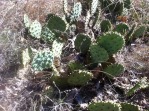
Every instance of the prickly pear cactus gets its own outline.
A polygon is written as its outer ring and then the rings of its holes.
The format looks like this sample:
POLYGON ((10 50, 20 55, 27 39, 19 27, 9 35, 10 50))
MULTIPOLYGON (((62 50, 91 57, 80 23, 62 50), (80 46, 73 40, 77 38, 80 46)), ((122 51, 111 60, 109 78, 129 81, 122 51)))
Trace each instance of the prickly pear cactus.
POLYGON ((61 18, 55 15, 51 15, 49 18, 47 26, 51 31, 59 31, 64 32, 66 29, 66 25, 65 21, 61 18))
POLYGON ((141 111, 139 106, 128 103, 122 103, 120 104, 122 108, 121 107, 121 111, 141 111))
POLYGON ((53 81, 57 87, 62 88, 68 87, 68 84, 67 79, 69 78, 60 76, 54 75, 50 78, 50 83, 51 81, 53 85, 53 81))
POLYGON ((112 29, 112 25, 110 21, 108 20, 104 20, 100 23, 101 31, 102 32, 107 32, 111 30, 112 29))
POLYGON ((60 58, 62 51, 62 50, 64 43, 60 41, 56 40, 54 40, 52 46, 52 50, 54 57, 59 57, 60 58))
POLYGON ((133 33, 134 33, 136 26, 136 24, 134 24, 130 30, 128 32, 125 37, 125 40, 127 44, 131 42, 133 33))
POLYGON ((85 69, 83 65, 84 64, 79 63, 81 62, 76 61, 72 61, 68 63, 68 67, 70 71, 70 72, 74 72, 73 71, 81 69, 85 69))
POLYGON ((31 24, 31 20, 26 13, 25 15, 24 13, 24 23, 26 28, 29 28, 31 24))
POLYGON ((78 3, 75 3, 70 17, 71 21, 71 22, 76 20, 77 19, 78 19, 81 14, 82 10, 82 6, 81 2, 76 2, 78 3))
POLYGON ((43 27, 41 34, 41 39, 45 41, 45 42, 49 42, 49 43, 53 42, 54 38, 55 40, 55 35, 50 29, 45 26, 46 27, 43 27))
POLYGON ((93 103, 89 104, 88 108, 89 110, 90 111, 122 111, 120 110, 121 106, 120 105, 115 103, 109 102, 96 102, 98 103, 93 103))
POLYGON ((54 58, 52 52, 48 51, 50 52, 41 52, 37 53, 33 59, 32 64, 32 68, 37 71, 41 71, 48 68, 51 68, 53 64, 53 60, 54 58))
POLYGON ((114 64, 107 66, 104 70, 105 73, 108 77, 113 78, 118 76, 124 71, 124 67, 120 64, 114 64))
POLYGON ((132 8, 131 7, 131 0, 124 0, 124 7, 128 9, 132 8))
POLYGON ((133 34, 133 38, 137 38, 138 37, 143 36, 143 34, 144 34, 146 30, 146 26, 144 25, 139 26, 136 30, 135 30, 133 34))
POLYGON ((32 58, 32 50, 30 48, 26 48, 26 49, 22 51, 22 63, 25 68, 30 62, 32 58))
POLYGON ((109 6, 110 12, 111 12, 115 15, 121 15, 123 13, 124 5, 124 4, 123 0, 116 0, 112 1, 113 3, 109 6))
POLYGON ((94 15, 97 9, 99 0, 92 0, 91 7, 91 15, 94 15))
POLYGON ((98 45, 91 45, 89 50, 90 52, 91 58, 94 63, 102 62, 106 62, 109 58, 109 56, 107 52, 104 48, 102 48, 98 45))
POLYGON ((75 42, 74 40, 75 48, 78 52, 86 53, 88 50, 91 43, 91 41, 90 37, 84 34, 78 34, 76 37, 75 42))
POLYGON ((121 34, 114 32, 110 32, 106 33, 100 37, 99 37, 97 41, 99 45, 105 49, 106 49, 106 50, 109 54, 110 55, 117 53, 120 49, 121 50, 125 43, 123 36, 121 34))
POLYGON ((125 35, 129 30, 129 26, 125 23, 119 23, 119 24, 115 26, 117 27, 113 30, 123 35, 125 35))
POLYGON ((129 96, 133 95, 135 92, 141 89, 149 87, 149 84, 147 80, 147 77, 142 78, 134 87, 133 87, 128 91, 126 95, 129 96))
POLYGON ((32 22, 29 28, 29 31, 31 36, 36 38, 40 38, 41 37, 41 33, 42 27, 40 23, 36 20, 33 22, 32 22))
POLYGON ((68 83, 73 86, 82 86, 86 84, 87 84, 87 83, 91 78, 92 80, 93 74, 92 73, 85 70, 77 70, 73 72, 72 72, 69 77, 68 79, 68 83))

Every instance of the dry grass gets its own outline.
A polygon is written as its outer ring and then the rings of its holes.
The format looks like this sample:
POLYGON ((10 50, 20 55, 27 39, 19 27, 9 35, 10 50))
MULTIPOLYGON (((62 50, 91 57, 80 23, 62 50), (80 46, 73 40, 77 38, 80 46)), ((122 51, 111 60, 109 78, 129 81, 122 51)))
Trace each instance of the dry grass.
MULTIPOLYGON (((23 17, 24 13, 27 13, 33 20, 36 19, 43 23, 47 14, 51 12, 56 13, 60 12, 61 8, 61 0, 0 0, 0 74, 0 105, 1 103, 0 110, 3 111, 17 111, 17 107, 18 107, 23 103, 20 103, 26 101, 26 100, 22 94, 21 95, 22 91, 26 85, 27 81, 25 80, 23 76, 19 76, 22 78, 20 79, 16 78, 8 78, 14 73, 15 77, 16 76, 17 70, 14 65, 18 64, 19 66, 20 53, 21 49, 23 49, 28 44, 25 44, 21 41, 23 37, 24 27, 23 21, 23 17), (4 80, 3 76, 4 77, 6 78, 4 80)), ((20 71, 20 75, 24 74, 20 71)))

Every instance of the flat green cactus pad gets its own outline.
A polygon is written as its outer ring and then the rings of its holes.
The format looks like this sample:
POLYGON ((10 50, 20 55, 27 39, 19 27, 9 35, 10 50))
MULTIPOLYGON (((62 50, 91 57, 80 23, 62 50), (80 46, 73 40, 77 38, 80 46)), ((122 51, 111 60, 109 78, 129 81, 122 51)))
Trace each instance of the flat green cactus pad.
POLYGON ((68 87, 68 84, 67 79, 69 78, 60 76, 53 75, 50 79, 50 82, 54 83, 53 82, 55 83, 57 87, 62 88, 68 87))
POLYGON ((59 17, 54 15, 53 17, 52 14, 49 18, 47 26, 51 31, 59 31, 64 32, 66 29, 66 24, 64 20, 61 20, 63 19, 59 17))
POLYGON ((144 35, 142 34, 144 34, 146 30, 146 26, 144 25, 139 26, 135 31, 134 30, 133 37, 136 38, 142 36, 144 35))
POLYGON ((72 72, 69 77, 68 79, 68 83, 73 86, 82 86, 86 84, 87 84, 87 83, 93 76, 94 75, 90 72, 83 70, 79 70, 72 72))
POLYGON ((102 32, 107 32, 111 30, 112 28, 111 22, 108 20, 104 20, 100 23, 101 31, 102 32))
POLYGON ((107 52, 104 48, 102 48, 98 45, 91 45, 90 48, 90 52, 92 61, 95 63, 102 62, 106 62, 109 58, 109 56, 107 52))
POLYGON ((110 65, 104 69, 105 74, 109 77, 111 78, 119 76, 124 70, 124 67, 120 64, 114 64, 110 65))
POLYGON ((41 37, 41 33, 42 27, 40 23, 36 20, 35 21, 31 23, 29 30, 32 37, 39 38, 41 37))
POLYGON ((32 64, 32 68, 37 71, 41 71, 48 68, 51 68, 53 64, 53 60, 54 58, 52 52, 40 52, 38 53, 37 53, 33 59, 32 64))
POLYGON ((43 40, 46 42, 51 42, 49 43, 53 42, 54 38, 55 40, 55 34, 48 28, 47 27, 43 27, 41 34, 42 41, 43 40))
POLYGON ((121 107, 122 107, 121 111, 141 111, 139 107, 139 106, 128 103, 121 103, 121 107))
POLYGON ((106 49, 110 56, 111 55, 116 53, 120 50, 121 50, 124 45, 125 42, 123 36, 121 34, 114 32, 109 32, 105 34, 100 37, 99 37, 97 41, 99 45, 105 49, 106 49))
POLYGON ((126 31, 129 31, 129 26, 125 23, 121 23, 119 24, 118 24, 114 30, 115 31, 123 35, 124 35, 128 32, 126 31))
POLYGON ((91 41, 90 37, 84 34, 78 34, 76 38, 74 43, 75 45, 75 49, 79 52, 86 53, 88 50, 91 43, 91 41))
POLYGON ((27 14, 24 14, 24 23, 26 28, 29 28, 31 24, 31 21, 27 14))
POLYGON ((130 9, 131 5, 131 0, 124 0, 124 7, 128 9, 130 9))
POLYGON ((114 103, 110 102, 99 102, 95 103, 91 103, 88 107, 89 111, 121 111, 120 108, 121 108, 119 104, 114 103))
POLYGON ((55 57, 59 57, 60 58, 62 51, 62 49, 64 45, 64 43, 60 41, 56 40, 54 40, 52 46, 52 50, 53 54, 55 57))
POLYGON ((82 65, 80 62, 76 61, 71 61, 68 63, 68 67, 71 72, 76 71, 74 70, 84 69, 83 63, 82 65))

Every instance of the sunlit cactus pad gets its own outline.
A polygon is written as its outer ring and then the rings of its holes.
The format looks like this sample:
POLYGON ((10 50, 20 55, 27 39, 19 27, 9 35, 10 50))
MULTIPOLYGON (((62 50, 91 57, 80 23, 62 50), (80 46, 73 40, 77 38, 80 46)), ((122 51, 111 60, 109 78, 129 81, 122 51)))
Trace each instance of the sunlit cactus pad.
POLYGON ((50 43, 55 39, 55 35, 49 28, 45 26, 46 27, 43 27, 41 34, 42 41, 43 40, 46 42, 50 42, 50 43))
POLYGON ((41 33, 42 27, 40 23, 36 20, 35 21, 31 23, 29 30, 32 37, 39 38, 41 37, 41 33))
POLYGON ((53 63, 53 57, 54 59, 52 52, 40 52, 38 53, 37 53, 33 59, 32 64, 32 68, 37 71, 41 71, 45 69, 51 68, 53 63))

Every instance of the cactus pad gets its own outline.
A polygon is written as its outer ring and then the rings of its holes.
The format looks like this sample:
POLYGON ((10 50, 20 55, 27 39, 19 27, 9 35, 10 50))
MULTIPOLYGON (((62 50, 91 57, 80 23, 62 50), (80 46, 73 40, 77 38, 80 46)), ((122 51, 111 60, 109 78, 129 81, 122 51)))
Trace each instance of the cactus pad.
POLYGON ((147 26, 143 25, 141 26, 140 26, 134 31, 133 36, 135 38, 142 36, 143 36, 144 32, 145 34, 146 27, 147 26))
POLYGON ((119 104, 114 103, 110 102, 99 102, 95 103, 91 103, 88 107, 89 111, 121 111, 120 108, 121 108, 119 104))
POLYGON ((64 46, 63 42, 56 40, 54 40, 52 46, 52 50, 53 54, 55 57, 59 57, 60 58, 62 52, 63 44, 64 46))
POLYGON ((82 4, 80 2, 76 2, 78 3, 75 3, 70 17, 71 19, 71 21, 76 21, 74 20, 78 19, 81 14, 82 10, 82 4))
POLYGON ((137 91, 141 89, 141 88, 145 88, 149 87, 149 83, 147 82, 147 78, 145 77, 143 78, 133 87, 128 91, 126 95, 129 96, 130 96, 136 92, 137 91))
POLYGON ((111 78, 119 76, 124 70, 124 67, 122 65, 118 64, 114 64, 107 66, 104 70, 105 74, 109 77, 111 78))
POLYGON ((50 79, 50 82, 54 83, 53 82, 55 83, 57 87, 62 88, 68 87, 68 84, 67 79, 69 78, 60 76, 53 75, 50 79))
POLYGON ((125 42, 123 36, 118 33, 113 32, 109 32, 105 34, 100 37, 99 38, 97 41, 99 45, 105 49, 106 49, 110 56, 111 55, 116 53, 120 50, 121 50, 124 45, 125 42))
POLYGON ((122 107, 121 111, 141 111, 139 106, 128 103, 121 103, 121 107, 122 107))
POLYGON ((100 23, 101 31, 102 32, 107 32, 111 30, 112 28, 111 22, 108 20, 104 20, 100 23))
POLYGON ((49 43, 53 42, 53 41, 55 38, 55 34, 50 30, 48 29, 50 28, 44 27, 43 28, 41 34, 41 38, 46 42, 51 42, 49 43))
POLYGON ((124 0, 124 7, 128 9, 130 9, 131 5, 131 0, 124 0))
POLYGON ((76 37, 75 42, 74 40, 75 48, 76 50, 80 52, 85 53, 87 52, 91 43, 91 41, 90 37, 84 34, 78 34, 76 37))
POLYGON ((70 75, 68 79, 68 83, 73 86, 82 86, 86 84, 87 84, 87 83, 91 78, 92 80, 93 74, 92 73, 84 70, 76 70, 78 71, 73 71, 70 75))
POLYGON ((72 61, 68 63, 68 67, 71 72, 76 71, 74 70, 84 69, 83 63, 82 65, 80 62, 76 61, 72 61))
POLYGON ((33 59, 32 64, 32 68, 37 71, 41 71, 48 68, 51 68, 53 64, 53 60, 54 58, 52 52, 40 52, 38 53, 37 53, 33 59))
POLYGON ((64 32, 66 29, 66 24, 64 20, 61 20, 63 19, 59 17, 54 15, 52 17, 52 14, 49 18, 47 26, 51 31, 59 31, 64 32))
POLYGON ((95 11, 96 12, 98 5, 98 1, 100 0, 92 0, 91 7, 91 15, 94 15, 95 11))
POLYGON ((42 27, 40 23, 36 20, 35 21, 31 23, 29 30, 32 37, 39 38, 40 38, 41 34, 42 27))
POLYGON ((27 16, 29 15, 24 14, 24 23, 26 28, 29 28, 31 24, 31 21, 29 17, 27 16))
POLYGON ((32 56, 32 50, 30 48, 26 48, 26 49, 22 51, 22 63, 24 67, 28 65, 30 63, 32 56))
POLYGON ((129 26, 125 23, 121 23, 117 25, 114 31, 115 31, 123 35, 124 35, 128 32, 126 31, 129 31, 129 26))
POLYGON ((109 56, 107 52, 104 48, 102 48, 98 45, 91 45, 90 48, 90 52, 92 61, 95 63, 102 62, 106 62, 109 58, 109 56))

